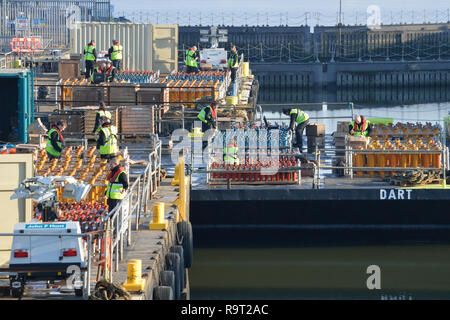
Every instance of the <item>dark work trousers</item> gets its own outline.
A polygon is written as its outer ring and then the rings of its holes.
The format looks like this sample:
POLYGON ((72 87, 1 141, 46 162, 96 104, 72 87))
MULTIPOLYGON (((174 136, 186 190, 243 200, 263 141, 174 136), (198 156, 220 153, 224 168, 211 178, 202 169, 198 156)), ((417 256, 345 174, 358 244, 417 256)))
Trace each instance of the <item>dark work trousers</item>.
POLYGON ((118 70, 116 71, 121 71, 122 61, 123 60, 119 60, 120 59, 116 60, 112 60, 112 62, 113 66, 118 70))
POLYGON ((107 201, 108 207, 108 211, 111 212, 121 200, 117 199, 112 199, 108 198, 107 201))
POLYGON ((108 160, 113 158, 116 157, 116 154, 103 154, 99 156, 101 157, 99 158, 104 159, 108 159, 108 160))
POLYGON ((49 160, 56 159, 60 159, 60 157, 55 156, 50 154, 50 153, 47 152, 47 155, 49 160))
POLYGON ((305 128, 309 123, 309 120, 302 122, 301 124, 297 125, 295 130, 297 143, 296 145, 299 149, 301 153, 302 152, 303 142, 302 140, 303 132, 305 128))
POLYGON ((86 60, 85 59, 86 79, 90 79, 90 77, 93 71, 95 62, 94 60, 86 60))
POLYGON ((197 73, 198 71, 198 67, 188 66, 187 65, 186 73, 197 73))
POLYGON ((231 82, 232 84, 235 78, 236 78, 237 68, 231 68, 231 82))
MULTIPOLYGON (((202 122, 202 132, 205 133, 210 129, 212 129, 214 128, 210 125, 206 123, 202 122)), ((208 143, 207 141, 202 141, 202 149, 205 149, 207 147, 208 143)))

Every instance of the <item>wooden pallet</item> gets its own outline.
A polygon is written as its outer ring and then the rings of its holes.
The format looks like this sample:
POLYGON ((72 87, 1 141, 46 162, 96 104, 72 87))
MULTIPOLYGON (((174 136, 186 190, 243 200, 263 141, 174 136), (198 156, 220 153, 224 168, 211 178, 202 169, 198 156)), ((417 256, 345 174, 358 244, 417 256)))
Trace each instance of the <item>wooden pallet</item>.
POLYGON ((128 106, 121 109, 121 131, 123 134, 144 133, 152 134, 155 132, 154 127, 155 122, 154 117, 154 110, 153 106, 140 106, 136 107, 128 106))

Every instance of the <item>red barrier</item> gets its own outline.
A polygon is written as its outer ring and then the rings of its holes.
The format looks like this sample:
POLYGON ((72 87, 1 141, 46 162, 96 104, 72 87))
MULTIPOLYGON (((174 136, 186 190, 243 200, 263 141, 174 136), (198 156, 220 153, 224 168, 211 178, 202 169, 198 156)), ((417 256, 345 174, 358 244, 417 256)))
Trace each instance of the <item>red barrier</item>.
POLYGON ((39 38, 29 37, 31 38, 13 38, 10 43, 11 47, 11 50, 14 52, 24 53, 31 52, 36 52, 41 50, 41 43, 39 38))

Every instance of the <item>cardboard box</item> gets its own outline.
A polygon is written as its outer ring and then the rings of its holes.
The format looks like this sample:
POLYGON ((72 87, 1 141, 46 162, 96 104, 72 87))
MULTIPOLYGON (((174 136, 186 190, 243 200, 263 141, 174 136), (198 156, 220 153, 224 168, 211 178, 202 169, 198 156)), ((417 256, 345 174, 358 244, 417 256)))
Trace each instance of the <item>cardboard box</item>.
POLYGON ((335 131, 340 132, 348 132, 349 127, 350 123, 350 121, 338 121, 337 124, 337 130, 335 131))
POLYGON ((325 125, 321 123, 312 123, 306 126, 306 135, 309 136, 317 137, 321 136, 325 136, 325 125))
POLYGON ((334 141, 334 145, 337 147, 345 147, 345 136, 348 134, 344 132, 335 132, 333 135, 334 141))
POLYGON ((366 149, 368 144, 370 143, 370 137, 362 136, 352 136, 348 135, 347 138, 347 144, 350 149, 361 147, 364 149, 366 149))
POLYGON ((200 69, 203 71, 208 71, 212 69, 212 64, 208 64, 207 63, 203 64, 200 64, 200 69))
POLYGON ((313 170, 314 164, 311 162, 307 163, 302 163, 301 166, 304 167, 309 167, 312 169, 302 169, 301 172, 301 177, 312 177, 314 176, 314 172, 313 170))

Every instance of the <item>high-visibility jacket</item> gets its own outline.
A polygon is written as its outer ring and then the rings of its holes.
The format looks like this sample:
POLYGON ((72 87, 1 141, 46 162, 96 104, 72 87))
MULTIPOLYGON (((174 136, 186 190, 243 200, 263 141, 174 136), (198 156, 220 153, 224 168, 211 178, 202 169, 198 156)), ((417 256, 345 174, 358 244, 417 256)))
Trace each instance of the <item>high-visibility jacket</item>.
POLYGON ((117 133, 117 129, 116 127, 111 125, 112 126, 103 127, 99 130, 104 133, 105 137, 105 144, 101 145, 99 151, 101 156, 102 155, 106 155, 115 154, 118 152, 117 133))
POLYGON ((367 136, 368 134, 368 129, 370 122, 363 117, 362 118, 362 123, 360 124, 356 124, 354 123, 356 122, 352 121, 353 132, 353 136, 367 136))
POLYGON ((51 155, 59 158, 61 156, 61 152, 55 149, 52 144, 51 141, 51 135, 55 132, 59 133, 58 134, 58 137, 57 144, 60 149, 62 149, 63 138, 61 133, 57 127, 53 127, 49 130, 48 135, 48 137, 46 147, 46 151, 51 155))
POLYGON ((225 164, 234 165, 238 165, 239 163, 239 159, 237 153, 238 153, 238 149, 236 146, 232 145, 227 145, 227 146, 223 148, 223 159, 225 164))
POLYGON ((95 46, 91 45, 86 45, 84 49, 85 53, 85 60, 88 61, 88 60, 92 61, 96 60, 94 53, 95 46))
POLYGON ((115 68, 116 67, 112 66, 108 69, 107 69, 104 71, 106 75, 107 80, 110 81, 111 81, 112 76, 113 72, 113 71, 115 68))
POLYGON ((193 49, 188 49, 186 52, 186 57, 185 64, 186 66, 197 67, 197 61, 195 59, 195 51, 191 50, 193 49))
POLYGON ((94 72, 92 72, 90 79, 92 84, 93 82, 94 84, 94 73, 104 73, 104 70, 100 69, 102 68, 96 67, 94 68, 94 72))
POLYGON ((296 123, 296 124, 300 124, 308 120, 309 120, 309 115, 305 112, 299 109, 291 109, 290 114, 290 115, 295 114, 297 114, 296 123))
POLYGON ((198 115, 198 119, 202 121, 204 123, 208 123, 207 119, 206 118, 206 108, 210 108, 211 113, 213 118, 215 118, 215 112, 211 105, 207 105, 209 106, 202 108, 202 109, 198 115))
MULTIPOLYGON (((109 199, 122 200, 125 196, 124 192, 122 194, 123 189, 123 185, 119 182, 119 177, 123 172, 124 174, 124 170, 123 168, 119 168, 115 175, 108 180, 108 184, 107 188, 106 195, 109 199)), ((114 208, 109 208, 112 209, 114 208)))
MULTIPOLYGON (((113 119, 112 118, 112 116, 110 112, 108 111, 98 110, 97 113, 99 116, 99 120, 101 117, 105 117, 109 120, 113 119)), ((100 126, 99 125, 97 129, 96 127, 96 132, 99 132, 101 129, 102 128, 101 125, 100 126)))
POLYGON ((238 53, 236 52, 231 52, 227 62, 228 67, 237 67, 238 65, 238 53))
POLYGON ((120 45, 113 45, 112 48, 111 56, 111 60, 122 60, 122 55, 123 47, 120 45))

